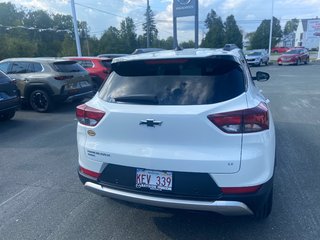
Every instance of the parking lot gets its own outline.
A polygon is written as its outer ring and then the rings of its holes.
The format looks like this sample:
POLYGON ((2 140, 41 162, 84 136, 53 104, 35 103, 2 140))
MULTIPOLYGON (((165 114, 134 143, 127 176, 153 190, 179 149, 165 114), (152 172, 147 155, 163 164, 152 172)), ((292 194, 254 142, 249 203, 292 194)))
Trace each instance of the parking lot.
POLYGON ((274 65, 251 68, 252 72, 265 71, 271 75, 271 79, 264 83, 257 83, 270 100, 277 133, 277 162, 273 211, 266 221, 258 221, 251 217, 227 217, 209 213, 162 209, 131 204, 104 198, 92 194, 84 189, 77 176, 76 122, 74 112, 76 103, 66 104, 60 107, 52 113, 39 113, 29 110, 18 111, 14 120, 0 123, 0 239, 171 239, 300 239, 318 239, 320 235, 320 188, 318 184, 320 180, 320 144, 319 140, 320 126, 320 64, 313 63, 308 65, 292 66, 281 66, 274 65))

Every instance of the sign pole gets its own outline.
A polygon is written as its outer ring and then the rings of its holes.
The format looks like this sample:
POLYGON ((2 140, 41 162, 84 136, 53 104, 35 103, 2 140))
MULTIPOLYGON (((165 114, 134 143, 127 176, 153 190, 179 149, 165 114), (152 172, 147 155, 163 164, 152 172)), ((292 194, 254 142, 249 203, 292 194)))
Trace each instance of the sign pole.
POLYGON ((195 48, 198 48, 199 36, 199 22, 198 17, 198 0, 173 0, 173 45, 174 49, 178 47, 177 30, 177 18, 179 17, 194 16, 195 20, 195 48))
POLYGON ((176 49, 178 47, 177 32, 177 18, 175 17, 173 17, 173 49, 176 49))

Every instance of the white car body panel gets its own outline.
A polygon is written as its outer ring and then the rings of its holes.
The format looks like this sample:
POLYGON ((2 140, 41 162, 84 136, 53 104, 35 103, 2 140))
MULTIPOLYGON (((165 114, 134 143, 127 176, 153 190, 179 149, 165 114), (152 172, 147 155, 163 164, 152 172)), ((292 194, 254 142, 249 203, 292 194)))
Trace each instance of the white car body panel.
MULTIPOLYGON (((80 159, 85 158, 93 162, 117 164, 127 166, 157 170, 162 170, 196 172, 223 173, 234 173, 240 170, 241 154, 242 134, 228 134, 223 132, 207 119, 207 116, 211 114, 247 108, 246 99, 246 93, 234 99, 219 104, 195 106, 153 106, 126 104, 107 103, 97 97, 91 101, 87 103, 88 106, 100 109, 107 113, 98 125, 90 129, 94 130, 97 134, 93 137, 78 133, 80 148, 85 150, 80 152, 80 159), (140 120, 151 119, 149 118, 163 121, 162 126, 148 127, 139 124, 140 120)), ((83 133, 88 127, 78 124, 78 132, 83 133)), ((99 170, 98 164, 95 170, 99 170)))

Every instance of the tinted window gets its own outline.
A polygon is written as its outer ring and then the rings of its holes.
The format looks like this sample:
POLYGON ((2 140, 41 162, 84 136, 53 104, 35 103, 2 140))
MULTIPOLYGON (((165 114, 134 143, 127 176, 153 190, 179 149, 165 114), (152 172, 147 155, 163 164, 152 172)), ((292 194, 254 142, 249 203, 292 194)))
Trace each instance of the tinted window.
POLYGON ((293 50, 289 50, 285 53, 288 54, 299 54, 300 51, 295 49, 291 49, 293 50))
POLYGON ((37 72, 41 72, 43 69, 41 64, 39 63, 29 63, 28 72, 30 73, 37 72))
POLYGON ((101 63, 104 67, 109 68, 111 68, 111 60, 102 60, 101 63))
POLYGON ((39 63, 33 63, 34 72, 42 72, 43 70, 43 68, 41 64, 39 63))
POLYGON ((83 67, 86 68, 92 68, 94 64, 93 63, 92 61, 88 60, 81 60, 77 62, 83 67))
POLYGON ((262 52, 248 52, 247 55, 250 56, 258 56, 262 55, 262 52))
POLYGON ((12 65, 12 67, 8 73, 13 74, 20 74, 27 73, 29 72, 28 67, 29 67, 29 63, 27 62, 13 62, 12 65))
POLYGON ((237 62, 220 59, 176 59, 174 60, 155 60, 143 61, 121 62, 112 65, 115 72, 113 72, 101 90, 99 96, 107 102, 118 102, 166 105, 188 105, 211 104, 228 100, 233 98, 239 95, 245 91, 244 75, 237 62))
POLYGON ((10 63, 8 62, 3 62, 5 63, 0 63, 0 70, 4 72, 5 73, 9 72, 8 71, 8 68, 10 63))
POLYGON ((4 73, 0 71, 0 83, 4 83, 9 82, 11 81, 9 77, 4 74, 4 73))
POLYGON ((82 67, 77 63, 73 61, 64 61, 62 62, 56 62, 53 64, 54 68, 57 72, 81 72, 85 71, 83 67, 82 67))

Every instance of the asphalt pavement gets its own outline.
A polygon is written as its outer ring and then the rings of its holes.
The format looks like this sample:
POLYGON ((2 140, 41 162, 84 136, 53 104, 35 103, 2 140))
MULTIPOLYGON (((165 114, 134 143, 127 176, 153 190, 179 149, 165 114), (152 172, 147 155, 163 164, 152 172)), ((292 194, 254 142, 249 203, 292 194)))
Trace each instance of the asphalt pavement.
POLYGON ((83 188, 77 175, 76 122, 74 112, 75 104, 65 104, 52 113, 39 114, 28 110, 19 111, 13 120, 0 123, 0 240, 29 239, 66 239, 70 240, 87 239, 202 239, 241 239, 264 240, 268 239, 309 240, 320 239, 320 163, 319 159, 320 155, 320 65, 310 64, 297 66, 278 66, 274 65, 251 68, 252 72, 263 71, 270 73, 271 77, 269 81, 257 84, 270 100, 277 133, 277 165, 274 183, 275 187, 273 211, 267 220, 259 221, 252 217, 227 217, 211 213, 163 209, 126 203, 96 196, 83 188))

